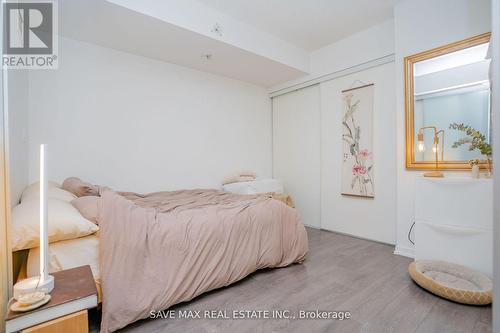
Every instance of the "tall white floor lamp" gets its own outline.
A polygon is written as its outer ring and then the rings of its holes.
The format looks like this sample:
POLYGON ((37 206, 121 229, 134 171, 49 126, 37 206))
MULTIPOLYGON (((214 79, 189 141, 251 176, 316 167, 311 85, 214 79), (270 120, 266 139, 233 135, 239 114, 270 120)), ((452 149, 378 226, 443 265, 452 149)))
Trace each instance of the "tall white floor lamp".
POLYGON ((37 291, 44 291, 49 294, 54 288, 54 280, 53 276, 49 275, 48 268, 48 250, 49 246, 48 239, 48 211, 47 190, 48 186, 47 169, 47 144, 41 144, 40 147, 40 275, 23 280, 14 285, 14 299, 21 295, 37 291))

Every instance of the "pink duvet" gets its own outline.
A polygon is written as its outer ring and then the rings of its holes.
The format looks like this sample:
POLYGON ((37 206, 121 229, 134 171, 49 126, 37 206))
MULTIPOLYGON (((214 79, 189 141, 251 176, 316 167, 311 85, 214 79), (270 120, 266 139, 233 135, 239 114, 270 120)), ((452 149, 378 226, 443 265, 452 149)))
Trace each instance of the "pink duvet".
POLYGON ((231 194, 214 190, 193 190, 153 193, 145 195, 130 193, 117 193, 107 189, 102 195, 99 217, 100 227, 100 267, 103 298, 101 332, 112 332, 135 321, 149 316, 150 311, 163 310, 177 303, 187 301, 205 292, 231 284, 259 269, 271 267, 280 267, 303 261, 308 253, 308 241, 306 231, 300 220, 298 212, 279 201, 265 197, 231 194))

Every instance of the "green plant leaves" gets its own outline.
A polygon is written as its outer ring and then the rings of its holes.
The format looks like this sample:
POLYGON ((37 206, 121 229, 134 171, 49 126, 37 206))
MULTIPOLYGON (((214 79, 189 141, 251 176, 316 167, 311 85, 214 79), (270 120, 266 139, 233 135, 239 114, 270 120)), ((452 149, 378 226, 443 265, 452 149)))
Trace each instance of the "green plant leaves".
POLYGON ((476 149, 480 151, 482 155, 490 156, 492 153, 492 147, 486 140, 486 136, 479 131, 475 129, 468 125, 461 123, 453 123, 449 125, 450 129, 461 131, 466 133, 468 137, 462 138, 457 141, 453 143, 452 148, 457 148, 462 145, 469 144, 469 151, 472 151, 476 149))

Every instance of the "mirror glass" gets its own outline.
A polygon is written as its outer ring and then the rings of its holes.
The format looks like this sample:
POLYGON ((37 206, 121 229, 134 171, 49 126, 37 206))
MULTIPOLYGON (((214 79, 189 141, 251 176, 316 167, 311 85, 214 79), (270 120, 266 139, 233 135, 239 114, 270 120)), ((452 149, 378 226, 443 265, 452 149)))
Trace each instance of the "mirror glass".
POLYGON ((489 43, 481 44, 413 63, 413 101, 414 161, 418 162, 435 161, 436 146, 439 161, 464 161, 484 158, 478 150, 469 151, 469 144, 453 147, 456 141, 467 136, 464 132, 450 128, 450 124, 455 123, 468 125, 484 134, 488 142, 490 141, 490 102, 489 61, 487 57, 489 43), (435 139, 433 127, 440 131, 436 145, 435 139), (419 142, 419 130, 421 134, 419 142))

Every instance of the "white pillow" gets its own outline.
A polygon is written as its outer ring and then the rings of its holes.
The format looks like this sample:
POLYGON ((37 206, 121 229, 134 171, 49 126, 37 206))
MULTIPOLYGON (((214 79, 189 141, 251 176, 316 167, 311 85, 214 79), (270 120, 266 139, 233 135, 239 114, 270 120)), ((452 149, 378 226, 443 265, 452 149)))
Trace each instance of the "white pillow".
MULTIPOLYGON (((50 181, 48 184, 47 194, 48 198, 53 198, 58 199, 69 202, 75 199, 77 197, 70 192, 60 188, 60 185, 54 182, 50 181)), ((37 200, 39 197, 39 193, 40 189, 39 186, 39 182, 35 182, 26 188, 23 192, 21 198, 21 202, 29 200, 36 198, 37 200)))
MULTIPOLYGON (((49 243, 56 242, 62 240, 78 238, 97 232, 99 228, 93 223, 87 220, 68 202, 58 199, 48 198, 48 229, 49 243)), ((39 246, 39 201, 35 199, 30 199, 23 202, 15 207, 12 212, 12 250, 15 251, 39 246)))

